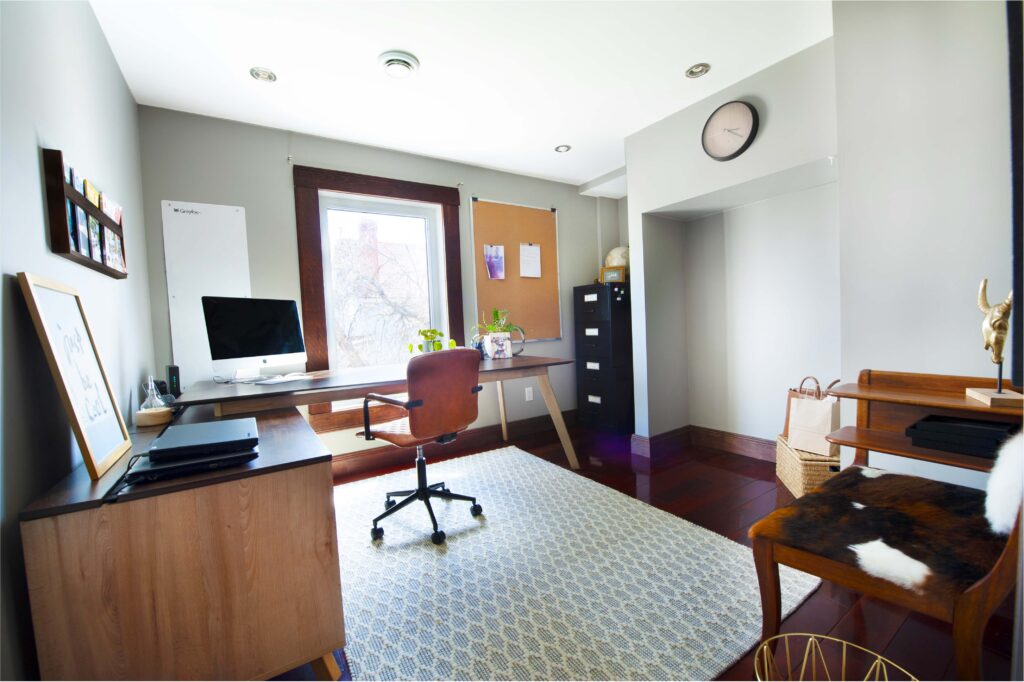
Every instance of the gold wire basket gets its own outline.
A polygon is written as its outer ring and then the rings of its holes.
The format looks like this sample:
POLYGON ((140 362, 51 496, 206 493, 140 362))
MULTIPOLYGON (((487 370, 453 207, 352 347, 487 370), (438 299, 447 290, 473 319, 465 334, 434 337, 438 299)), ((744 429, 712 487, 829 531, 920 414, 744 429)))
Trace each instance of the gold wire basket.
POLYGON ((908 680, 917 682, 917 678, 898 665, 876 653, 852 643, 837 638, 807 633, 788 633, 769 638, 759 645, 755 653, 754 666, 756 679, 760 681, 848 680, 853 679, 868 681, 908 680))

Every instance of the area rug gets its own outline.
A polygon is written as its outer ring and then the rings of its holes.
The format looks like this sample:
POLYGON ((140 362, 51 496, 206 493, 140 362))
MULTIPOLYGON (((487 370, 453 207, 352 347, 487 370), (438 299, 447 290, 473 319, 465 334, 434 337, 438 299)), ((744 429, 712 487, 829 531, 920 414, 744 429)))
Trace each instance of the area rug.
MULTIPOLYGON (((451 491, 476 496, 485 514, 473 519, 466 502, 431 502, 448 542, 437 547, 430 542, 430 519, 419 501, 382 522, 384 539, 376 544, 369 536, 372 518, 382 512, 385 491, 415 487, 415 471, 403 471, 336 487, 335 494, 348 658, 353 679, 513 679, 536 680, 589 679, 712 679, 758 642, 761 626, 759 593, 751 549, 513 447, 428 465, 429 482, 445 481, 451 491)), ((819 579, 783 567, 781 581, 783 610, 787 614, 817 587, 819 579)))

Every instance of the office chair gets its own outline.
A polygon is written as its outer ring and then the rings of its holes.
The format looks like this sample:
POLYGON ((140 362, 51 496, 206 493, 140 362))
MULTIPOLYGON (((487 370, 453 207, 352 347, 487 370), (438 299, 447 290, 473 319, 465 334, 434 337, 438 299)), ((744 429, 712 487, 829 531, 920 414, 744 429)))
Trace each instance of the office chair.
POLYGON ((439 528, 430 502, 431 498, 472 502, 470 512, 475 517, 482 514, 482 508, 473 497, 452 493, 443 482, 428 485, 423 445, 432 442, 446 444, 455 440, 458 432, 465 430, 476 418, 478 413, 478 393, 483 389, 478 383, 480 356, 478 350, 461 348, 424 354, 413 358, 407 368, 407 401, 372 393, 365 396, 363 405, 364 431, 358 434, 368 440, 381 439, 399 447, 416 447, 417 486, 415 490, 394 491, 386 494, 385 511, 373 520, 371 539, 383 539, 384 529, 377 524, 418 499, 424 502, 433 525, 432 542, 439 545, 445 541, 445 532, 439 528), (369 406, 371 401, 393 405, 406 409, 407 417, 374 426, 370 424, 369 406), (393 499, 405 497, 400 502, 393 499))

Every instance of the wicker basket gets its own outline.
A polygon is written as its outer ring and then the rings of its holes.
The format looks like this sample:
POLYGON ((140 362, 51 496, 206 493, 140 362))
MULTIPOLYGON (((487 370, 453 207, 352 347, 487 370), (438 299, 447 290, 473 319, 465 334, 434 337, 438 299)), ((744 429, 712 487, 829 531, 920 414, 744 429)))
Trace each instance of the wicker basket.
POLYGON ((780 434, 777 439, 777 445, 776 472, 778 477, 795 497, 799 498, 812 489, 828 480, 839 472, 839 456, 820 456, 816 454, 791 448, 786 438, 780 434))

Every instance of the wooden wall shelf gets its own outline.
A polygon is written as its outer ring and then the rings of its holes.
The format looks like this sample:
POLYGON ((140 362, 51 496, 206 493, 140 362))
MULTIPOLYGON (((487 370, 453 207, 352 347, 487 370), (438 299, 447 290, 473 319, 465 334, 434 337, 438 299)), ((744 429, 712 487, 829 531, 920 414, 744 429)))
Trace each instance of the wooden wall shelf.
POLYGON ((871 451, 887 453, 909 458, 955 466, 968 469, 987 472, 992 468, 993 460, 974 456, 919 447, 913 445, 910 438, 897 432, 876 430, 853 427, 844 427, 827 436, 828 441, 835 444, 871 451))
MULTIPOLYGON (((1021 415, 1021 409, 1016 407, 990 407, 978 401, 966 397, 964 391, 952 392, 921 390, 912 390, 901 388, 888 388, 869 386, 865 387, 857 384, 840 384, 829 390, 829 394, 842 398, 935 408, 977 412, 982 419, 985 414, 995 414, 1008 416, 1021 415)), ((994 387, 994 381, 983 379, 969 379, 972 387, 994 387)))
POLYGON ((966 387, 995 388, 995 379, 862 370, 856 384, 841 384, 828 391, 831 396, 858 400, 857 427, 842 427, 827 437, 828 442, 856 448, 854 464, 867 465, 869 451, 879 452, 968 469, 988 472, 995 460, 915 446, 905 434, 906 428, 925 416, 937 415, 986 420, 997 422, 1022 423, 1022 412, 1019 408, 991 407, 965 397, 966 387))
POLYGON ((102 260, 98 261, 77 251, 72 245, 68 227, 68 221, 65 202, 70 200, 73 206, 83 209, 87 215, 98 221, 101 227, 109 229, 116 234, 121 241, 121 255, 127 267, 126 248, 122 225, 115 221, 65 180, 63 156, 61 150, 43 149, 43 158, 47 211, 49 223, 51 251, 65 258, 114 278, 123 280, 128 274, 106 264, 106 241, 101 233, 102 260))

